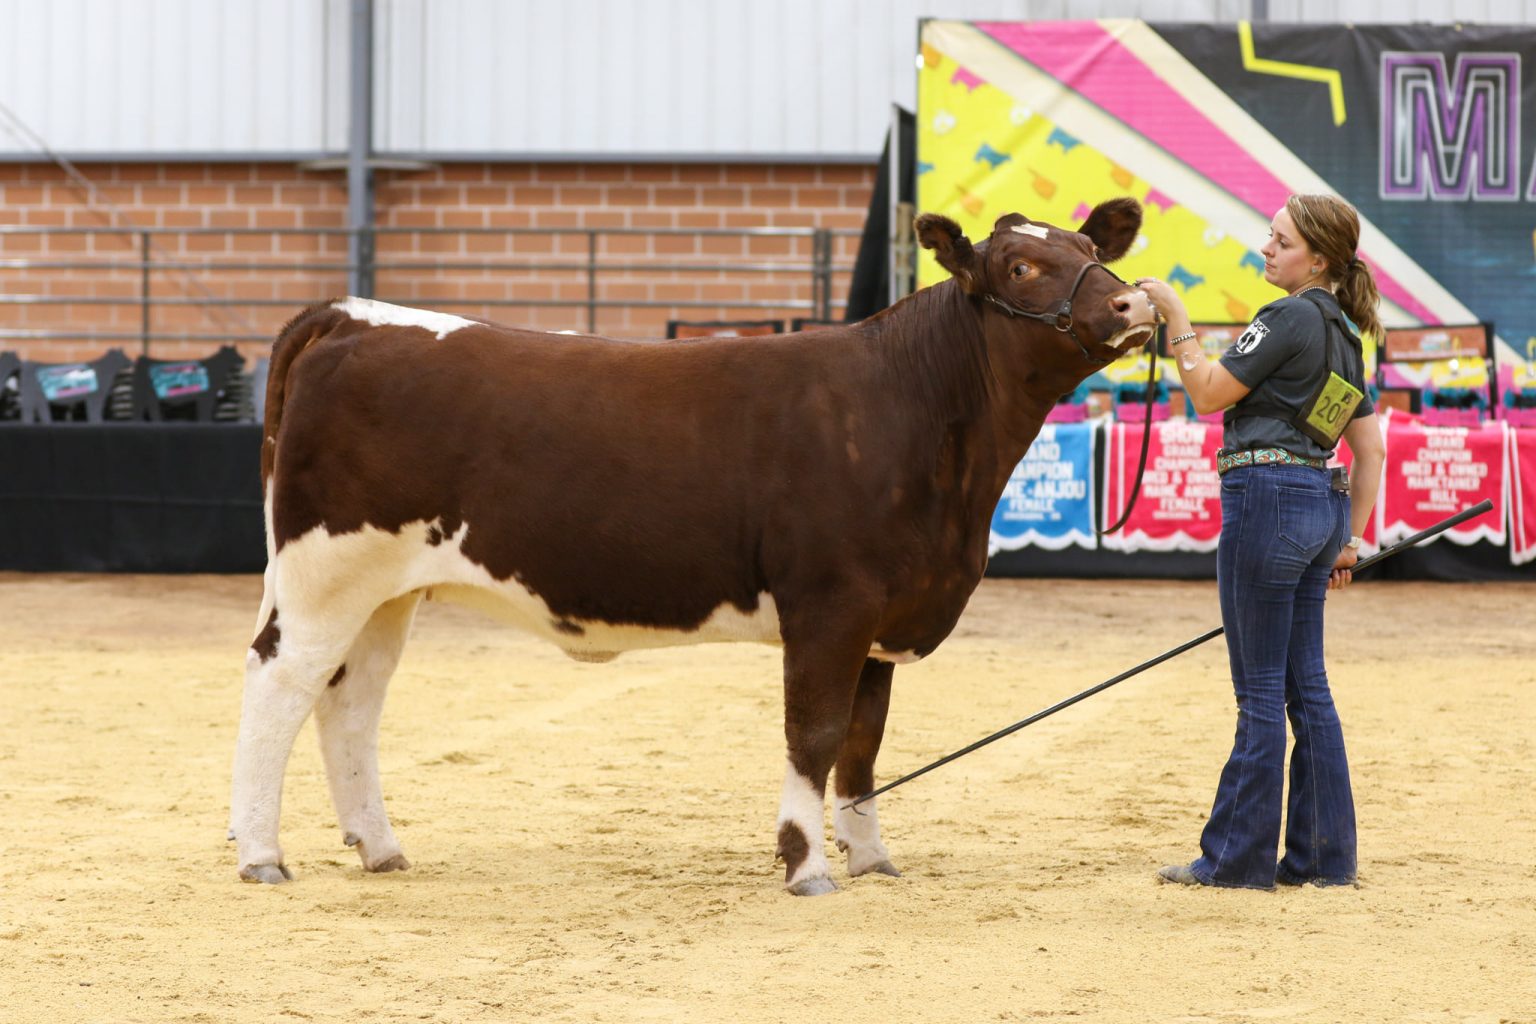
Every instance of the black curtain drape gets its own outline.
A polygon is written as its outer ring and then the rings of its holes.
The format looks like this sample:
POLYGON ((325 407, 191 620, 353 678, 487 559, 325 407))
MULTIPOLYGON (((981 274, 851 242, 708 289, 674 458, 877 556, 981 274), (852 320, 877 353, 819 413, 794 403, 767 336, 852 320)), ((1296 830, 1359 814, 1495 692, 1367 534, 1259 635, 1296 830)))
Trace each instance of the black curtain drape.
MULTIPOLYGON (((845 316, 847 322, 862 320, 884 309, 900 296, 891 296, 889 283, 890 211, 893 202, 890 196, 892 141, 889 131, 881 156, 874 189, 851 280, 845 316)), ((913 173, 915 165, 915 115, 903 109, 895 107, 898 130, 895 158, 898 162, 898 201, 911 203, 916 200, 913 173)))

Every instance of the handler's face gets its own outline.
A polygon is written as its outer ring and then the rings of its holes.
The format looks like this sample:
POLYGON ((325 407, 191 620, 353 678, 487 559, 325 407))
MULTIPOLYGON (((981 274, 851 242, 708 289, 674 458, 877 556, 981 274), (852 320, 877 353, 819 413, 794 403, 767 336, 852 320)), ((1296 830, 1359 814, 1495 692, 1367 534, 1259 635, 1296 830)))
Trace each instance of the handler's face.
POLYGON ((1293 295, 1303 288, 1323 283, 1322 258, 1315 253, 1298 232, 1287 210, 1282 207, 1272 219, 1269 242, 1260 250, 1265 259, 1265 280, 1293 295), (1314 266, 1320 270, 1313 274, 1314 266))

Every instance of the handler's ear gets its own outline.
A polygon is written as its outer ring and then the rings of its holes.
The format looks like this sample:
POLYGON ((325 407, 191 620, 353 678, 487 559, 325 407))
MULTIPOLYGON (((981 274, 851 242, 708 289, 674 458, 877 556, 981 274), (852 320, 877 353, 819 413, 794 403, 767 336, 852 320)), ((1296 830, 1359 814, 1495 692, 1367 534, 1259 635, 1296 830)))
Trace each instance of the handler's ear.
POLYGON ((1105 201, 1096 207, 1077 230, 1091 239, 1097 248, 1099 259, 1105 263, 1111 263, 1123 257, 1134 241, 1142 223, 1142 208, 1134 198, 1123 197, 1105 201))
POLYGON ((977 254, 970 241, 956 222, 942 215, 927 213, 918 217, 915 222, 915 232, 920 243, 924 248, 933 250, 939 264, 951 273, 967 294, 973 293, 976 286, 977 272, 977 254))

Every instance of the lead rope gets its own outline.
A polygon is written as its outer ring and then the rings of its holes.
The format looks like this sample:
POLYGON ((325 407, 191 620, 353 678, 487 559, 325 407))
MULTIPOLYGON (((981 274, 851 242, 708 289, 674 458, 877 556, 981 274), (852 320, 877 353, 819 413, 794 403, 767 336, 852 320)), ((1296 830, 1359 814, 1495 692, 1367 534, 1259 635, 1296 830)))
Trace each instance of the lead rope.
POLYGON ((1107 529, 1100 531, 1100 535, 1109 535, 1121 529, 1128 519, 1138 497, 1148 453, 1155 396, 1155 384, 1157 368, 1157 355, 1156 351, 1157 331, 1146 345, 1149 358, 1149 375, 1145 391, 1146 411, 1138 465, 1129 499, 1119 520, 1107 529))

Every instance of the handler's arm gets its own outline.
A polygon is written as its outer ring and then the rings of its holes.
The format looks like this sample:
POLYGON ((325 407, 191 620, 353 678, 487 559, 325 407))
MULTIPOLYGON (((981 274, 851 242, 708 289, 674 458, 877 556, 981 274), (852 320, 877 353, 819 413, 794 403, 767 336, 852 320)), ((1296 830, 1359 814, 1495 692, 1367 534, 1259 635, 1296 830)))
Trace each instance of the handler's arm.
MULTIPOLYGON (((1351 536, 1361 536, 1368 523, 1378 495, 1386 452, 1376 415, 1372 413, 1352 420, 1345 429, 1343 437, 1349 443, 1354 459, 1351 475, 1351 536)), ((1352 581, 1352 568, 1359 558, 1357 549, 1345 547, 1338 553, 1329 582, 1329 589, 1340 589, 1352 581)))
POLYGON ((1351 485, 1351 533, 1355 536, 1362 535, 1367 526, 1378 495, 1386 452, 1376 414, 1372 413, 1352 420, 1345 429, 1344 435, 1354 456, 1351 485))
MULTIPOLYGON (((1238 380, 1223 366, 1206 358, 1197 338, 1189 338, 1171 345, 1172 353, 1186 396, 1197 412, 1202 415, 1226 409, 1247 395, 1251 388, 1238 380)), ((1143 277, 1137 283, 1166 318, 1166 328, 1170 342, 1192 333, 1188 314, 1176 292, 1165 282, 1143 277)))

